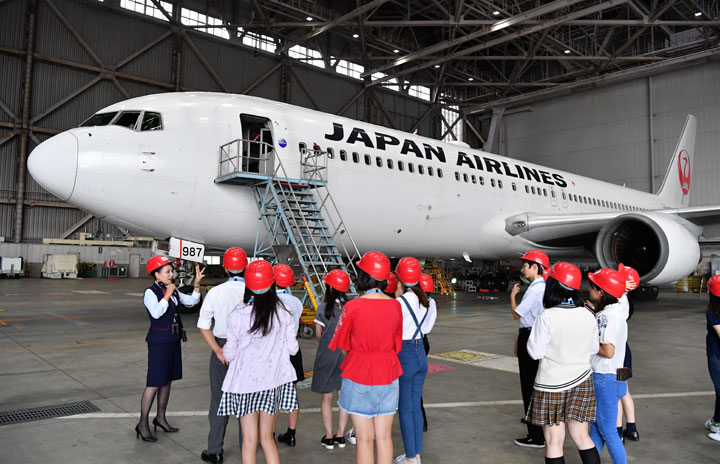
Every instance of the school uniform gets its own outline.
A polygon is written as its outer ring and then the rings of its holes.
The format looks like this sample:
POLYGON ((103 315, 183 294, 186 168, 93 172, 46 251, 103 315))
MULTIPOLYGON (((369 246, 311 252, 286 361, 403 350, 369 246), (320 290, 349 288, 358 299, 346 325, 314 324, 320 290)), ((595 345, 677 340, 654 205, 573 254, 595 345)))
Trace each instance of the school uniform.
MULTIPOLYGON (((527 350, 527 343, 535 320, 543 310, 543 300, 545 289, 545 281, 540 278, 533 281, 523 296, 515 311, 520 316, 519 323, 520 323, 517 352, 524 410, 528 411, 533 394, 535 378, 538 370, 539 362, 531 357, 527 350)), ((527 426, 528 436, 536 443, 541 444, 545 442, 541 427, 528 422, 527 426)))
MULTIPOLYGON (((297 335, 303 310, 302 302, 296 297, 292 296, 291 291, 286 289, 284 290, 278 290, 277 293, 278 297, 285 307, 291 313, 296 335, 297 335)), ((294 381, 296 383, 305 379, 302 357, 302 352, 298 346, 298 351, 289 358, 295 370, 297 379, 294 381)))
POLYGON ((339 319, 342 312, 342 304, 341 300, 336 300, 333 304, 332 313, 329 319, 325 316, 326 305, 323 303, 319 306, 314 323, 323 327, 317 350, 313 370, 311 389, 312 392, 323 394, 331 393, 341 389, 342 381, 342 374, 341 365, 345 358, 340 351, 334 351, 330 350, 329 345, 334 336, 339 319))
MULTIPOLYGON (((237 277, 232 277, 227 281, 209 290, 201 307, 196 327, 212 331, 218 346, 223 347, 227 341, 227 330, 228 318, 238 305, 242 305, 245 291, 244 279, 237 277)), ((229 416, 219 416, 217 413, 222 395, 222 384, 228 370, 228 366, 219 361, 215 353, 211 351, 209 363, 209 372, 211 396, 208 417, 210 428, 208 436, 208 443, 207 454, 214 454, 222 453, 225 433, 229 416)), ((239 433, 239 442, 242 443, 242 429, 239 433)))
POLYGON ((428 368, 427 358, 423 342, 423 335, 431 331, 437 317, 437 313, 421 305, 418 298, 412 291, 408 291, 397 299, 401 303, 403 318, 402 349, 398 355, 403 372, 399 379, 399 402, 398 406, 401 430, 406 456, 411 458, 422 452, 424 422, 421 407, 421 401, 422 391, 428 368))
POLYGON ((146 386, 151 387, 161 387, 167 385, 170 381, 182 379, 182 363, 180 343, 181 337, 182 323, 177 309, 180 304, 190 305, 197 304, 200 299, 200 293, 195 291, 189 296, 175 290, 169 300, 165 300, 166 287, 163 283, 155 282, 151 287, 147 288, 144 294, 144 302, 150 321, 150 326, 145 340, 148 345, 148 368, 146 386))

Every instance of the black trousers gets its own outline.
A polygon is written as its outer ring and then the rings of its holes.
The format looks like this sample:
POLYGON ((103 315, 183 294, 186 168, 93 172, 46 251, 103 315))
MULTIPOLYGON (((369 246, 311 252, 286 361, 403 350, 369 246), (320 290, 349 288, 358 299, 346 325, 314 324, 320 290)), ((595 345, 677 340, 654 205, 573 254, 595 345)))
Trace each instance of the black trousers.
MULTIPOLYGON (((534 388, 534 383, 538 368, 539 361, 532 359, 527 351, 527 343, 532 329, 526 328, 519 329, 518 348, 517 347, 521 386, 524 408, 524 410, 527 414, 532 397, 534 388)), ((528 436, 534 440, 532 441, 544 442, 544 438, 541 427, 527 423, 528 436)))

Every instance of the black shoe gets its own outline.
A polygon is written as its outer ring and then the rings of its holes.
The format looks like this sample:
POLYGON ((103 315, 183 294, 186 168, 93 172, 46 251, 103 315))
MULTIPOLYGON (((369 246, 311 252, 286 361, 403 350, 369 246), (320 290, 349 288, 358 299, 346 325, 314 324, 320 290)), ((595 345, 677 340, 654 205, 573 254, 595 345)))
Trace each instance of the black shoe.
POLYGON ((135 427, 136 435, 136 439, 141 438, 145 442, 156 442, 158 439, 151 434, 147 437, 141 434, 141 433, 139 429, 139 425, 135 427))
POLYGON ((524 424, 528 424, 528 422, 526 418, 524 417, 523 416, 520 420, 520 422, 524 424))
POLYGON ((208 453, 207 450, 203 450, 201 454, 201 459, 208 462, 215 463, 222 463, 223 461, 223 453, 208 453))
POLYGON ((324 437, 321 440, 321 445, 325 447, 325 449, 331 450, 334 449, 334 438, 326 438, 326 436, 322 436, 324 437))
POLYGON ((531 437, 527 436, 528 437, 519 438, 514 440, 515 444, 522 447, 535 448, 539 449, 541 448, 545 448, 545 441, 534 441, 531 437))
POLYGON ((157 427, 159 427, 165 432, 178 432, 179 428, 172 427, 168 423, 167 427, 161 424, 157 421, 157 417, 153 419, 154 430, 157 431, 157 427))
POLYGON ((279 442, 285 443, 293 448, 296 444, 296 440, 294 435, 290 435, 286 433, 285 434, 281 434, 277 436, 278 443, 279 442))
POLYGON ((633 441, 639 441, 639 434, 637 430, 630 432, 626 429, 623 433, 623 438, 625 438, 629 439, 633 441))
POLYGON ((344 436, 340 436, 342 437, 333 437, 333 441, 338 447, 339 448, 344 448, 346 445, 346 441, 344 436))

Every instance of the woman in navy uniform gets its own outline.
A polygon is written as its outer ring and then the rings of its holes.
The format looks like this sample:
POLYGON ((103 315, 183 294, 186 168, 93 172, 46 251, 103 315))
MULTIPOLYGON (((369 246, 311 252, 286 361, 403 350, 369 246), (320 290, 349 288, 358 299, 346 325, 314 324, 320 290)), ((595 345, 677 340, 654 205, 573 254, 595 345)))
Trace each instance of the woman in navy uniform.
POLYGON ((180 303, 188 305, 196 304, 200 301, 199 284, 204 275, 196 264, 194 290, 191 296, 180 293, 172 282, 173 278, 173 267, 170 260, 164 256, 155 256, 147 262, 147 273, 155 279, 155 283, 144 292, 144 303, 150 319, 150 326, 146 339, 148 346, 148 368, 146 385, 141 400, 141 418, 135 428, 136 437, 152 443, 158 439, 150 432, 148 420, 149 413, 156 395, 158 398, 157 413, 153 421, 154 428, 160 427, 166 432, 176 432, 180 430, 169 425, 165 414, 170 394, 171 382, 182 378, 182 366, 180 342, 181 336, 186 340, 177 309, 180 303))

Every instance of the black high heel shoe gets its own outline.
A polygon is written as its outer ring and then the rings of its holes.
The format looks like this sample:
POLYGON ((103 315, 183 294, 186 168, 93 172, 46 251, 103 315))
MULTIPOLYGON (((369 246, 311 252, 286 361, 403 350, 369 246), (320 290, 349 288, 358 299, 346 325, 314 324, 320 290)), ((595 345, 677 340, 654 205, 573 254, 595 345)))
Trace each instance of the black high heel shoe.
POLYGON ((154 430, 156 431, 158 426, 159 427, 165 432, 178 432, 180 428, 173 427, 168 424, 167 428, 161 424, 157 421, 157 417, 153 419, 154 430))
POLYGON ((142 435, 139 429, 139 425, 136 425, 135 429, 136 433, 136 439, 141 438, 145 442, 156 442, 157 438, 152 435, 148 437, 142 435))

